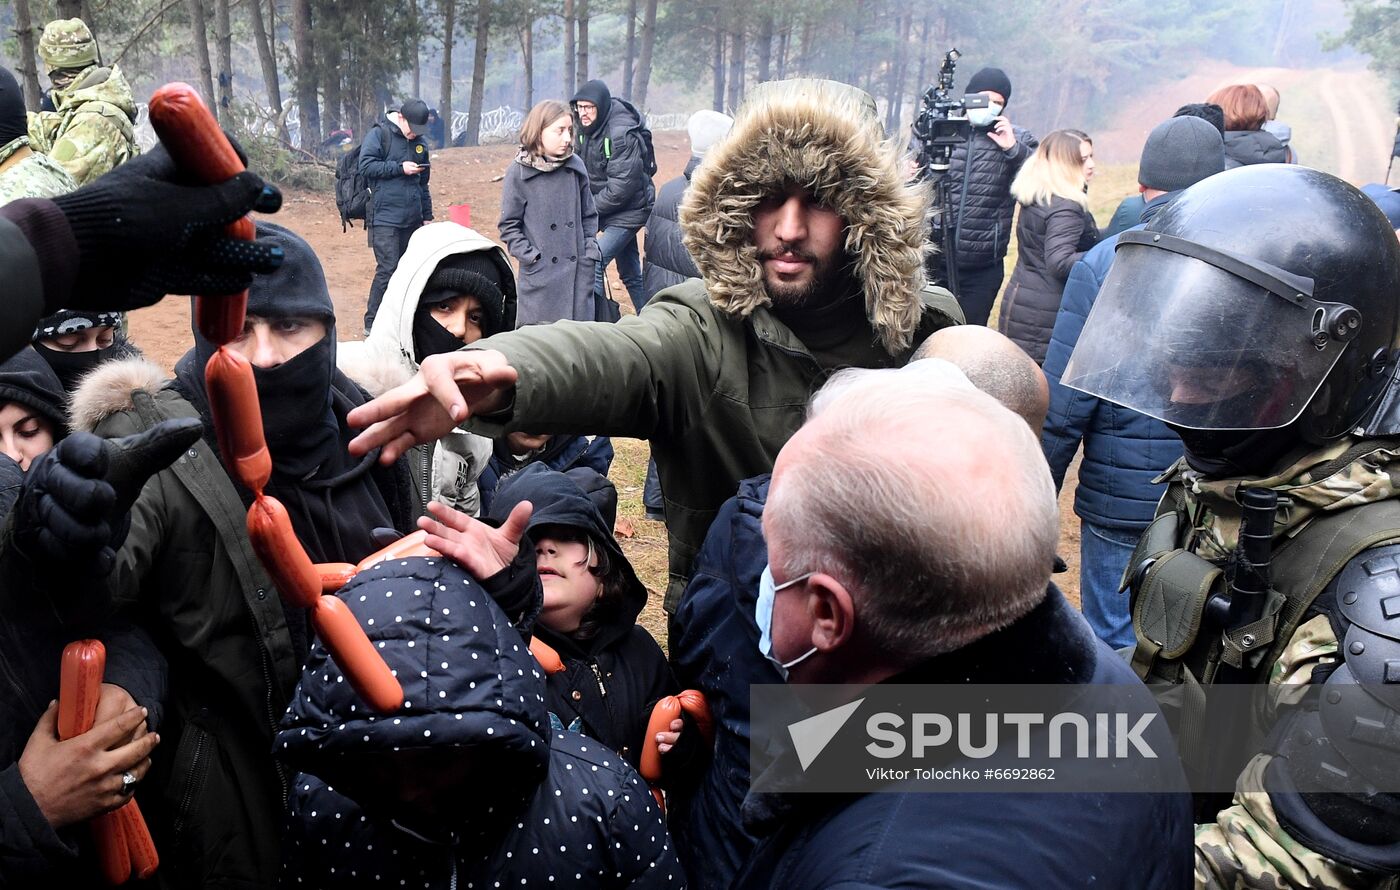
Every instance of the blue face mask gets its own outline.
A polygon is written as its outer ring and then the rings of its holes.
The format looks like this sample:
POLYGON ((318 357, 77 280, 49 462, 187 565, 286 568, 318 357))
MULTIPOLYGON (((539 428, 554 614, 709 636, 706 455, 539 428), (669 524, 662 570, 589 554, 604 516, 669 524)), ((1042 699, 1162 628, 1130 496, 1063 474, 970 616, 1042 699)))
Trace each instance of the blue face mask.
POLYGON ((1002 111, 1002 105, 993 103, 986 107, 967 110, 967 117, 972 126, 976 128, 989 128, 1002 111))
POLYGON ((765 566, 760 578, 759 591, 755 612, 756 622, 760 632, 759 651, 775 668, 785 683, 788 679, 788 670, 817 652, 815 645, 801 656, 786 663, 782 662, 773 654, 772 643, 772 618, 777 592, 797 584, 812 576, 816 572, 810 572, 788 581, 780 586, 776 586, 769 567, 765 566))

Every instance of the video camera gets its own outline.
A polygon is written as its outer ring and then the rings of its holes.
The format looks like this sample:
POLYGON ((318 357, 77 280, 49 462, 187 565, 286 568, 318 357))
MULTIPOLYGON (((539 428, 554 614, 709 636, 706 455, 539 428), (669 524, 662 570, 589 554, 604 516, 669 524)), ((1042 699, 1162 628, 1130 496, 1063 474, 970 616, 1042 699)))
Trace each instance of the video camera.
POLYGON ((952 94, 956 64, 962 53, 952 47, 944 56, 939 70, 937 83, 928 87, 922 97, 922 108, 913 125, 913 134, 920 144, 917 178, 932 183, 933 195, 929 217, 930 239, 938 248, 943 258, 942 265, 930 261, 927 271, 929 278, 957 293, 956 271, 952 245, 947 237, 952 228, 953 217, 950 196, 944 177, 950 166, 953 149, 970 141, 973 127, 968 118, 968 109, 985 108, 989 105, 986 94, 975 94, 953 99, 952 94))

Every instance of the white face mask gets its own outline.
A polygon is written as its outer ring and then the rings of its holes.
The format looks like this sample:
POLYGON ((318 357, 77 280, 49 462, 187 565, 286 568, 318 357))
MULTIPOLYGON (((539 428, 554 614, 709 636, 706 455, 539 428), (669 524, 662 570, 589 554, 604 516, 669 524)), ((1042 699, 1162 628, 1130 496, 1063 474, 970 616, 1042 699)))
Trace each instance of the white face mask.
POLYGON ((999 116, 1004 107, 999 104, 993 103, 984 108, 977 108, 968 110, 967 114, 969 122, 976 128, 985 128, 990 127, 995 118, 999 116))
POLYGON ((784 681, 787 682, 789 669, 817 652, 815 645, 801 656, 785 663, 780 661, 773 653, 771 628, 774 607, 777 592, 799 583, 812 576, 816 572, 810 572, 788 581, 780 586, 776 586, 769 567, 765 566, 760 578, 759 591, 755 612, 756 622, 760 631, 759 651, 775 668, 784 681))

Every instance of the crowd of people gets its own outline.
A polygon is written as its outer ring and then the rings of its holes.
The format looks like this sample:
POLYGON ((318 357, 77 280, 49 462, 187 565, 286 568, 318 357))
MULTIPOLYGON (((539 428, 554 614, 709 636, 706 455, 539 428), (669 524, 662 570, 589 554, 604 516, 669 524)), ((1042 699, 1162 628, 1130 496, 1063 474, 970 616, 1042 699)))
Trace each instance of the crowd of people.
MULTIPOLYGON (((684 174, 658 186, 646 118, 599 80, 530 109, 504 180, 498 242, 455 222, 433 222, 427 104, 410 98, 367 132, 357 163, 372 192, 366 224, 377 266, 360 335, 342 329, 316 251, 275 217, 282 195, 251 170, 210 186, 187 181, 163 146, 136 155, 105 105, 85 130, 54 134, 0 69, 0 318, 0 661, 7 743, 0 755, 0 884, 85 886, 97 880, 99 854, 82 824, 137 799, 159 850, 162 887, 469 887, 1389 887, 1400 875, 1395 696, 1400 632, 1400 488, 1394 481, 1400 378, 1400 196, 1380 186, 1363 191, 1299 164, 1270 87, 1229 85, 1153 127, 1142 146, 1138 187, 1102 232, 1088 206, 1094 140, 1070 128, 1037 138, 1005 117, 1012 80, 992 67, 969 79, 971 133, 946 174, 957 222, 929 245, 929 188, 862 90, 810 78, 760 84, 733 114, 694 114, 684 174), (1238 763, 1235 796, 1189 795, 1174 755, 1135 791, 940 792, 898 785, 868 794, 754 790, 784 759, 754 743, 754 684, 1133 685, 1186 688, 1176 739, 1189 755, 1205 715, 1192 692, 1223 682, 1363 689, 1368 711, 1340 714, 1312 698, 1276 705, 1274 734, 1238 763), (433 553, 375 563, 336 591, 403 690, 399 710, 376 714, 254 546, 245 516, 256 495, 214 425, 220 399, 203 372, 218 347, 193 323, 189 350, 167 374, 126 338, 122 313, 179 293, 212 300, 247 288, 245 326, 226 347, 250 363, 277 497, 311 562, 352 566, 416 530, 433 553), (637 623, 650 594, 615 537, 612 435, 649 442, 646 506, 668 533, 665 641, 637 623), (91 731, 60 738, 56 703, 64 644, 100 638, 110 653, 91 731), (1242 493, 1263 489, 1287 495, 1275 515, 1274 570, 1255 611, 1240 595, 1242 493), (1082 445, 1075 509, 1081 520, 1080 609, 1054 585, 1060 520, 1056 494, 1082 445), (654 724, 653 707, 686 689, 700 692, 709 712, 654 724), (925 281, 937 247, 957 269, 958 294, 925 281), (605 283, 613 262, 635 311, 622 317, 605 283), (258 211, 254 241, 232 241, 224 225, 258 211), (1018 260, 1001 288, 1014 220, 1018 260)), ((125 84, 77 19, 49 24, 41 46, 59 112, 125 84)))

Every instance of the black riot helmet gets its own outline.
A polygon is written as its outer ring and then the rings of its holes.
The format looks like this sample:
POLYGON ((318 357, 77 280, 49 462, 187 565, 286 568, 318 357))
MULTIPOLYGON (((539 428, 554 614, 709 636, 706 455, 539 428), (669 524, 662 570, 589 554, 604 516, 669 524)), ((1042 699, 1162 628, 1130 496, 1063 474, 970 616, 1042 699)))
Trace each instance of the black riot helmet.
POLYGON ((1182 432, 1189 451, 1195 443, 1240 444, 1254 431, 1288 429, 1268 436, 1271 442, 1320 443, 1352 432, 1375 432, 1395 370, 1400 336, 1400 244, 1385 217, 1361 192, 1333 176, 1295 165, 1267 164, 1243 167, 1212 176, 1184 191, 1143 229, 1120 234, 1113 263, 1063 376, 1064 384, 1161 420, 1182 432))

